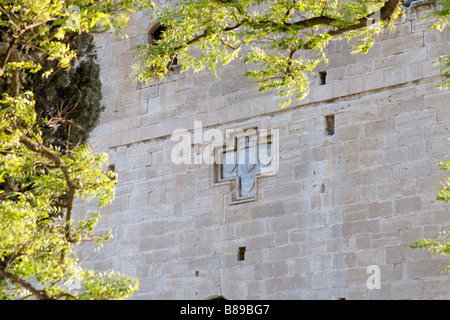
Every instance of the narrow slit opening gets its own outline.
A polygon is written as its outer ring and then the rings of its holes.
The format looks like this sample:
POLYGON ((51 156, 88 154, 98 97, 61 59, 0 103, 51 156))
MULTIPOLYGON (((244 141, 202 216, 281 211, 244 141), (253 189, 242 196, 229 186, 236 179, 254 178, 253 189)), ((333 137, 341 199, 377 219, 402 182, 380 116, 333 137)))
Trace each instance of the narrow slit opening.
POLYGON ((333 115, 329 115, 325 117, 325 135, 330 136, 334 135, 335 129, 335 116, 333 115))
POLYGON ((326 83, 327 72, 326 71, 323 71, 319 72, 319 84, 321 85, 325 85, 326 83))
POLYGON ((239 247, 238 250, 238 261, 244 261, 245 259, 245 255, 246 247, 239 247))

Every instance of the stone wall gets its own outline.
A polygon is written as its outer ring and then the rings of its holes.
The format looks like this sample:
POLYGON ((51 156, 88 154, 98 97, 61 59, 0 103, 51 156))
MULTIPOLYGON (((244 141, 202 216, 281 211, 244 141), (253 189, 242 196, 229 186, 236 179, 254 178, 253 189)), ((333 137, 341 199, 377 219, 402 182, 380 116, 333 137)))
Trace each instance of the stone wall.
POLYGON ((413 250, 404 246, 420 238, 432 237, 440 231, 449 229, 449 207, 434 200, 443 175, 435 163, 449 158, 450 94, 437 88, 443 79, 432 64, 439 55, 450 51, 450 31, 426 30, 429 23, 419 20, 431 7, 424 5, 410 9, 406 20, 398 22, 397 31, 381 35, 368 54, 351 55, 347 42, 332 42, 328 48, 329 64, 322 67, 327 73, 325 85, 313 78, 310 95, 304 100, 281 110, 273 93, 259 93, 256 85, 244 77, 245 67, 236 62, 221 69, 217 78, 205 71, 198 74, 173 72, 162 82, 156 81, 145 88, 129 77, 134 45, 145 42, 152 21, 142 12, 131 17, 127 39, 118 40, 111 34, 99 37, 97 42, 102 74, 105 111, 90 140, 97 150, 107 152, 119 175, 116 199, 103 211, 99 230, 111 229, 114 239, 102 250, 93 254, 91 247, 85 247, 82 254, 84 266, 101 270, 114 269, 140 278, 140 290, 133 295, 133 299, 204 299, 216 296, 235 299, 450 299, 450 277, 442 269, 450 260, 423 250, 413 250), (215 128, 224 133, 226 129, 245 126, 279 130, 280 168, 275 176, 258 179, 256 201, 231 205, 232 183, 216 187, 211 186, 211 164, 175 164, 171 160, 171 151, 176 143, 170 140, 172 132, 178 128, 194 129, 194 121, 202 121, 203 129, 215 128), (366 284, 370 264, 380 266, 381 289, 369 289, 366 284), (334 135, 327 135, 325 118, 334 114, 334 135), (245 260, 238 261, 238 247, 245 247, 245 260))

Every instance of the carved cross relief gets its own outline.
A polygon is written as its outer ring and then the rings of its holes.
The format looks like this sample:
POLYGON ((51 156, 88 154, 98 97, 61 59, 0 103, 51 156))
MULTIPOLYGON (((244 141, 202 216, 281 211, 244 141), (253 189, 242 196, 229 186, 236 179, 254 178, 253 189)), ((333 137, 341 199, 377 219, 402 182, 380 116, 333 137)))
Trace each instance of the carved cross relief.
POLYGON ((278 130, 272 130, 269 135, 266 130, 257 130, 257 128, 251 128, 244 131, 243 129, 227 130, 226 135, 225 143, 216 147, 214 150, 216 162, 213 169, 213 186, 230 184, 231 188, 231 204, 236 204, 253 201, 257 200, 257 185, 258 179, 262 177, 275 175, 278 170, 278 130))

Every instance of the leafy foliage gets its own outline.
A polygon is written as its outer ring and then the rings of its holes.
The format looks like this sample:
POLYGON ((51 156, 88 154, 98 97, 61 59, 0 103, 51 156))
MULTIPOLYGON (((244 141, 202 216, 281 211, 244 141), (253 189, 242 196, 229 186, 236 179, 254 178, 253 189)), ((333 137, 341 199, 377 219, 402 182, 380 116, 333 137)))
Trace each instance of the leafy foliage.
MULTIPOLYGON (((426 249, 435 254, 448 255, 450 254, 450 231, 442 231, 433 239, 421 239, 409 245, 410 248, 417 249, 426 249)), ((450 203, 450 160, 445 162, 440 162, 439 165, 442 171, 449 173, 449 175, 446 180, 441 182, 442 187, 439 191, 437 196, 437 200, 444 203, 450 203)), ((450 266, 447 266, 446 269, 450 271, 450 266)))
MULTIPOLYGON (((450 253, 450 233, 447 231, 443 231, 437 235, 435 239, 421 239, 410 245, 411 248, 416 249, 416 248, 423 249, 427 249, 434 254, 449 255, 450 253)), ((450 266, 446 266, 445 269, 450 270, 450 266)))
POLYGON ((43 77, 43 71, 35 73, 28 73, 22 84, 24 90, 32 91, 36 100, 35 109, 41 122, 44 141, 46 145, 51 144, 65 149, 69 149, 75 146, 86 143, 90 132, 95 126, 103 109, 101 102, 102 97, 99 65, 95 61, 96 55, 93 35, 84 33, 79 34, 71 33, 66 38, 70 46, 76 53, 76 59, 72 59, 72 67, 68 70, 58 69, 56 61, 45 61, 46 69, 55 69, 53 73, 47 77, 43 77))
POLYGON ((66 1, 40 0, 4 0, 0 6, 0 94, 0 298, 11 299, 34 297, 40 299, 124 299, 137 289, 138 280, 113 272, 105 274, 81 269, 77 256, 76 245, 83 241, 95 241, 100 245, 110 238, 110 234, 96 235, 95 228, 100 217, 98 212, 91 213, 86 220, 74 220, 74 198, 97 199, 100 208, 113 199, 116 177, 114 173, 104 171, 108 161, 106 154, 94 154, 90 148, 82 143, 87 139, 82 132, 69 133, 66 123, 87 122, 87 128, 95 126, 96 117, 92 110, 98 109, 99 91, 90 89, 100 83, 95 82, 97 69, 89 52, 89 38, 86 45, 76 46, 77 41, 82 41, 85 34, 107 31, 112 28, 119 30, 127 23, 126 14, 147 5, 144 1, 121 0, 113 1, 70 0, 66 1), (74 66, 74 57, 87 55, 74 66), (92 105, 93 109, 86 109, 81 104, 92 105), (86 73, 92 73, 92 77, 86 77, 86 73))
MULTIPOLYGON (((127 14, 153 4, 144 0, 70 0, 64 1, 42 0, 3 0, 0 6, 0 120, 0 184, 7 186, 0 190, 0 294, 3 299, 33 297, 39 299, 123 299, 137 289, 137 281, 117 273, 102 274, 81 269, 78 264, 75 245, 88 240, 104 243, 110 235, 94 235, 95 227, 100 216, 96 213, 86 220, 74 220, 74 198, 97 199, 101 207, 114 197, 114 173, 102 171, 107 163, 107 155, 95 154, 85 145, 82 131, 74 134, 75 122, 86 122, 88 128, 95 124, 96 116, 90 112, 77 114, 72 107, 79 97, 95 107, 99 92, 88 90, 95 85, 95 66, 88 57, 74 67, 73 61, 83 51, 73 43, 81 34, 104 32, 114 28, 118 34, 127 23, 127 14), (54 90, 45 90, 45 83, 58 83, 54 90), (85 73, 92 73, 94 77, 86 79, 85 73), (67 102, 67 95, 76 99, 67 102), (41 79, 42 87, 35 85, 41 79), (45 107, 49 102, 55 105, 45 107)), ((393 26, 393 20, 401 13, 400 0, 305 0, 182 0, 179 4, 157 9, 155 15, 167 29, 156 44, 138 47, 139 62, 134 66, 139 81, 150 81, 153 76, 164 77, 175 57, 182 62, 182 68, 197 71, 208 68, 217 75, 217 67, 240 58, 247 66, 247 76, 257 81, 261 91, 276 89, 286 101, 281 106, 288 105, 293 94, 299 99, 307 96, 309 85, 308 78, 320 62, 326 62, 324 49, 328 42, 341 39, 354 40, 354 52, 367 52, 373 43, 375 35, 393 26)), ((440 5, 436 27, 441 28, 448 23, 448 0, 436 0, 440 5)))
MULTIPOLYGON (((450 176, 448 177, 447 177, 445 181, 441 182, 442 187, 441 188, 438 194, 438 198, 437 199, 441 202, 443 202, 450 203, 450 176)), ((439 164, 441 168, 441 170, 450 173, 450 161, 445 161, 447 162, 440 162, 439 164)))
POLYGON ((137 54, 139 60, 134 66, 137 80, 150 82, 153 76, 163 77, 170 67, 170 62, 176 57, 181 61, 183 70, 191 69, 198 71, 208 67, 216 75, 218 65, 225 65, 236 59, 242 59, 248 71, 246 75, 259 83, 261 91, 276 89, 285 101, 282 106, 288 105, 293 95, 298 99, 304 98, 309 92, 309 77, 319 63, 327 61, 324 49, 329 42, 341 39, 355 40, 354 52, 366 52, 374 42, 374 36, 387 28, 392 28, 394 19, 401 13, 400 0, 351 0, 347 1, 329 0, 310 0, 306 1, 286 0, 246 0, 242 1, 228 0, 182 0, 179 4, 157 8, 154 18, 159 20, 167 29, 156 43, 139 46, 137 54))
POLYGON ((137 283, 126 277, 115 275, 106 276, 89 272, 76 273, 77 260, 74 246, 82 241, 94 240, 100 243, 107 240, 108 236, 95 236, 93 233, 99 217, 98 213, 84 221, 78 221, 71 218, 74 198, 98 199, 100 207, 106 204, 114 197, 114 186, 113 173, 106 174, 101 168, 107 163, 107 156, 103 154, 94 154, 87 146, 83 145, 63 154, 58 149, 44 147, 41 134, 35 126, 36 120, 31 92, 26 92, 15 98, 5 95, 1 102, 0 116, 2 120, 1 141, 1 151, 0 164, 0 183, 6 177, 25 182, 17 192, 0 191, 0 275, 7 279, 0 283, 3 298, 32 293, 35 297, 48 299, 61 298, 85 298, 106 299, 126 296, 135 290, 137 283), (57 201, 69 195, 64 216, 55 216, 54 213, 60 205, 57 201), (64 284, 68 279, 75 279, 81 283, 82 288, 72 293, 64 284), (25 280, 32 279, 43 286, 42 290, 34 288, 25 280), (27 289, 26 293, 16 290, 20 284, 21 289, 27 289), (103 287, 97 289, 93 286, 97 283, 103 287), (105 283, 109 278, 110 282, 106 287, 105 283))
MULTIPOLYGON (((434 2, 436 3, 439 9, 431 13, 427 18, 434 18, 438 21, 431 26, 439 31, 443 31, 445 27, 449 26, 450 16, 450 0, 435 0, 434 2)), ((450 54, 447 53, 438 59, 435 64, 439 66, 442 72, 446 77, 443 82, 442 87, 444 90, 450 86, 450 54)))
MULTIPOLYGON (((138 46, 138 61, 134 66, 137 81, 150 82, 153 77, 157 76, 162 79, 170 68, 172 60, 176 57, 182 62, 182 70, 192 69, 196 72, 205 68, 209 69, 216 75, 218 65, 225 65, 236 59, 241 59, 246 66, 246 75, 257 82, 261 91, 276 90, 284 100, 282 107, 289 105, 294 94, 299 101, 309 93, 309 79, 320 62, 328 62, 323 49, 329 42, 344 39, 352 41, 354 48, 353 53, 362 52, 366 54, 375 41, 375 36, 385 30, 394 28, 393 22, 401 13, 401 0, 350 0, 346 1, 330 0, 310 0, 306 1, 288 0, 183 0, 176 5, 160 7, 155 12, 154 18, 167 28, 160 40, 155 43, 138 46)), ((449 0, 435 0, 439 9, 432 12, 427 18, 438 19, 434 26, 440 30, 448 25, 449 0)), ((444 73, 448 74, 449 69, 448 55, 439 60, 444 73)))
MULTIPOLYGON (((421 239, 409 245, 410 248, 418 249, 427 249, 435 254, 448 255, 450 254, 450 233, 447 231, 443 231, 436 236, 435 239, 421 239)), ((450 0, 437 0, 433 1, 438 5, 438 10, 434 11, 425 18, 436 18, 436 22, 430 27, 441 31, 449 25, 450 7, 450 0)), ((442 56, 437 60, 436 64, 441 66, 441 71, 446 76, 440 89, 446 90, 450 85, 450 55, 448 54, 442 56)), ((450 176, 448 176, 445 181, 440 182, 442 186, 437 195, 437 200, 444 203, 450 203, 450 176)), ((438 163, 441 170, 450 174, 450 161, 442 161, 438 163)), ((445 268, 450 270, 450 265, 445 268)))

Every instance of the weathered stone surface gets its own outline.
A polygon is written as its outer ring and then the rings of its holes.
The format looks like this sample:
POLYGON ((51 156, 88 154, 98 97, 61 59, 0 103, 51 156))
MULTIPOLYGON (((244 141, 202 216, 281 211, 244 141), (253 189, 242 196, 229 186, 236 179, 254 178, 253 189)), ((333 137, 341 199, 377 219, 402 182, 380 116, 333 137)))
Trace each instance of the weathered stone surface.
MULTIPOLYGON (((440 271, 449 260, 438 259, 427 252, 409 249, 405 245, 421 237, 429 237, 448 226, 449 208, 435 201, 435 193, 443 176, 435 163, 449 158, 450 103, 448 94, 436 88, 443 80, 432 64, 438 55, 448 51, 449 32, 428 31, 425 24, 418 20, 428 9, 421 7, 410 11, 406 22, 399 22, 396 33, 382 35, 367 55, 351 55, 347 42, 332 42, 329 48, 328 83, 321 86, 312 80, 311 94, 304 100, 283 109, 278 108, 279 101, 270 94, 258 92, 255 85, 243 77, 244 68, 236 63, 220 69, 218 79, 206 71, 195 74, 174 72, 163 82, 156 80, 145 88, 128 79, 132 59, 131 47, 145 40, 150 22, 141 12, 131 17, 129 40, 115 40, 113 34, 98 37, 99 57, 102 73, 105 111, 90 138, 97 151, 107 151, 119 175, 116 198, 103 212, 99 230, 113 229, 114 239, 95 255, 88 245, 81 252, 86 266, 102 270, 113 268, 140 278, 140 290, 132 297, 138 299, 203 299, 219 295, 233 299, 450 299, 449 277, 440 271), (189 129, 194 144, 194 121, 202 121, 203 130, 217 129, 225 136, 225 130, 244 126, 279 131, 280 151, 279 170, 275 176, 258 179, 256 201, 231 205, 234 184, 228 183, 212 188, 213 172, 206 163, 174 164, 171 160, 171 152, 176 143, 169 138, 175 129, 189 129), (382 289, 369 289, 366 285, 369 265, 379 265, 382 289), (335 115, 334 135, 325 135, 327 115, 335 115), (245 259, 238 261, 238 249, 245 246, 245 259)), ((202 152, 208 144, 204 142, 197 145, 202 152)), ((79 204, 83 211, 90 205, 79 204)))

